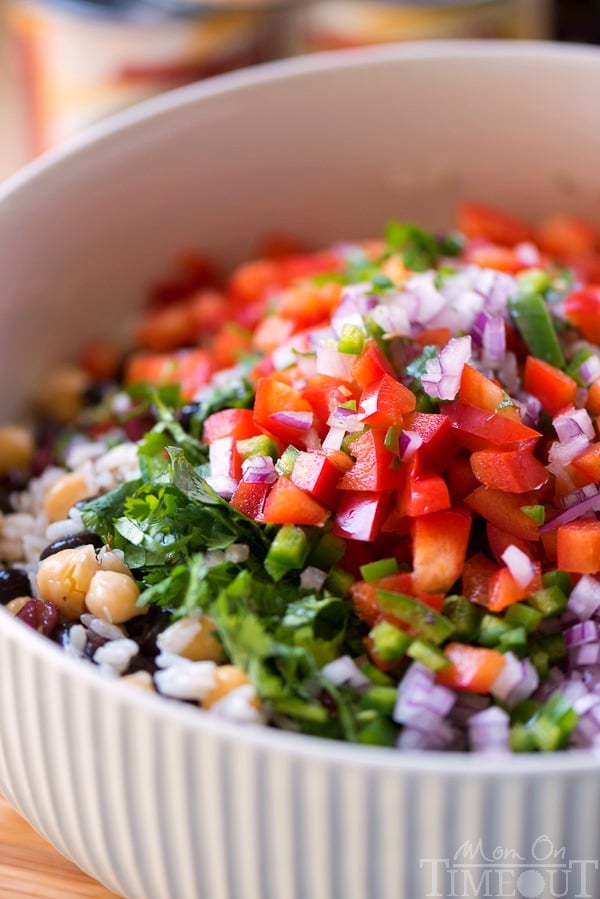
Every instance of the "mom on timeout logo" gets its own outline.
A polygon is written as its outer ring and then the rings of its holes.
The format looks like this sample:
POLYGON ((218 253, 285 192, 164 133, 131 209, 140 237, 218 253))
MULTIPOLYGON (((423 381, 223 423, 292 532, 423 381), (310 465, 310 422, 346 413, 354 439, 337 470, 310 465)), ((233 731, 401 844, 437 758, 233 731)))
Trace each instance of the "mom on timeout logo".
POLYGON ((420 858, 420 867, 425 877, 424 885, 429 891, 425 893, 425 899, 542 899, 600 899, 600 886, 598 878, 599 861, 595 859, 568 858, 565 847, 555 847, 550 837, 543 835, 535 840, 527 857, 521 855, 514 849, 498 846, 486 852, 481 839, 476 843, 466 841, 458 847, 452 858, 420 858))

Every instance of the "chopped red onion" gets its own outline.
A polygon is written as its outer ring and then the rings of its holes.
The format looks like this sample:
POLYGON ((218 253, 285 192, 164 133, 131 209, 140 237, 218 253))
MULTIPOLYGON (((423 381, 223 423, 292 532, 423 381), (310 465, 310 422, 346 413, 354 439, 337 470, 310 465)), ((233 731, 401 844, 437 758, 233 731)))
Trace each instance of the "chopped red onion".
POLYGON ((503 318, 489 317, 483 329, 482 342, 482 357, 485 362, 493 366, 500 364, 504 361, 506 353, 506 333, 503 318))
POLYGON ((341 449, 346 432, 345 427, 330 427, 330 428, 322 443, 322 448, 326 450, 337 450, 341 449))
POLYGON ((600 643, 587 643, 570 648, 568 652, 568 662, 570 667, 586 667, 590 665, 596 665, 600 663, 600 643))
POLYGON ((309 431, 313 423, 314 413, 306 411, 292 411, 282 411, 270 414, 269 418, 283 425, 302 431, 309 431))
POLYGON ((327 375, 345 381, 352 381, 352 368, 356 360, 354 356, 349 354, 339 353, 335 341, 325 340, 320 342, 316 350, 317 356, 316 368, 318 373, 322 375, 327 375))
POLYGON ((421 377, 423 389, 430 397, 445 400, 454 400, 459 390, 463 367, 471 357, 471 337, 467 336, 451 339, 447 345, 441 350, 439 356, 426 362, 426 373, 421 377))
POLYGON ((567 442, 583 433, 590 441, 594 439, 595 433, 590 417, 585 409, 576 409, 570 406, 570 408, 554 417, 552 423, 558 438, 561 443, 567 442))
POLYGON ((523 423, 536 428, 541 411, 541 402, 534 396, 524 391, 518 391, 516 395, 512 397, 519 409, 522 417, 523 423))
POLYGON ((404 461, 408 461, 422 445, 422 437, 417 433, 408 429, 401 431, 399 439, 400 458, 404 461))
POLYGON ((275 482, 276 478, 276 474, 273 459, 268 456, 256 455, 245 460, 242 464, 242 470, 243 480, 248 483, 255 483, 270 484, 275 482))
POLYGON ((536 245, 530 242, 522 242, 514 246, 513 252, 520 264, 526 268, 534 268, 540 266, 542 260, 539 250, 536 245))
POLYGON ((386 337, 403 336, 408 336, 411 332, 411 325, 408 312, 406 305, 402 300, 402 295, 398 293, 397 295, 390 297, 386 297, 384 301, 380 301, 379 305, 373 309, 369 316, 383 331, 386 337))
POLYGON ((463 693, 459 693, 455 703, 450 712, 448 717, 452 722, 460 727, 465 727, 472 716, 477 713, 489 707, 490 702, 488 697, 479 694, 463 693))
POLYGON ((400 734, 396 744, 397 748, 406 751, 435 750, 439 750, 447 748, 454 738, 454 732, 449 723, 439 718, 436 723, 428 729, 424 730, 413 727, 405 727, 400 734))
POLYGON ((328 427, 343 427, 345 431, 355 433, 363 430, 364 425, 360 420, 359 413, 353 410, 338 406, 330 415, 327 421, 328 427))
POLYGON ((581 365, 579 369, 579 374, 586 387, 593 383, 600 375, 600 359, 596 354, 587 358, 581 365))
POLYGON ((345 655, 325 665, 321 670, 321 674, 335 686, 339 686, 343 684, 348 684, 355 689, 359 690, 370 686, 371 682, 358 667, 355 661, 352 657, 345 655))
POLYGON ((411 320, 415 323, 425 326, 439 313, 447 306, 447 301, 443 294, 439 291, 435 284, 436 273, 432 271, 427 271, 412 276, 405 284, 405 293, 412 302, 412 307, 409 312, 411 320))
POLYGON ((327 572, 313 566, 307 566, 301 573, 300 582, 300 586, 303 590, 316 591, 321 590, 327 578, 327 572))
POLYGON ((469 741, 472 749, 477 752, 488 753, 509 752, 509 744, 510 717, 505 711, 497 706, 493 706, 473 715, 468 722, 469 741))
POLYGON ((565 644, 570 648, 586 644, 600 641, 600 626, 597 622, 590 620, 587 620, 577 623, 564 631, 564 636, 565 644))
POLYGON ((501 557, 516 582, 524 589, 530 584, 534 577, 537 570, 535 565, 529 556, 515 545, 511 543, 501 555, 501 557))
POLYGON ((205 479, 214 492, 225 499, 231 499, 237 487, 239 482, 235 479, 228 476, 216 476, 210 475, 205 479))
POLYGON ((564 442, 557 441, 552 444, 549 451, 548 458, 551 465, 557 463, 561 470, 565 468, 588 448, 590 441, 585 434, 581 433, 574 436, 570 439, 564 442))
POLYGON ((574 615, 581 621, 586 621, 592 618, 600 608, 600 582, 594 577, 590 575, 583 575, 573 589, 569 597, 567 605, 567 610, 574 615))
POLYGON ((512 653, 508 652, 505 655, 505 665, 493 683, 490 691, 495 698, 512 708, 531 695, 537 688, 539 684, 539 676, 536 669, 528 659, 520 660, 512 653))
POLYGON ((564 496, 561 500, 561 504, 563 508, 568 508, 584 500, 589 497, 595 496, 599 492, 597 486, 593 484, 588 484, 583 487, 576 490, 571 493, 564 496))
POLYGON ((554 530, 560 526, 575 520, 590 512, 594 512, 600 510, 600 492, 577 503, 559 514, 539 528, 539 533, 544 533, 554 530))
POLYGON ((214 440, 209 447, 209 455, 210 473, 213 478, 229 477, 232 469, 234 448, 234 440, 230 437, 225 437, 214 440))

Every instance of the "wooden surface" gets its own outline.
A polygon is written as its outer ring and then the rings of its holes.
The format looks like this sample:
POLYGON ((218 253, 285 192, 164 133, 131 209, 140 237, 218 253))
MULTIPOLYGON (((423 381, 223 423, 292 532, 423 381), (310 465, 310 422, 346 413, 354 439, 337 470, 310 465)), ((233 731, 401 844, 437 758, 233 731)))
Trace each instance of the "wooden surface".
POLYGON ((0 797, 0 899, 115 899, 115 895, 84 874, 74 865, 65 859, 31 829, 27 823, 0 797))

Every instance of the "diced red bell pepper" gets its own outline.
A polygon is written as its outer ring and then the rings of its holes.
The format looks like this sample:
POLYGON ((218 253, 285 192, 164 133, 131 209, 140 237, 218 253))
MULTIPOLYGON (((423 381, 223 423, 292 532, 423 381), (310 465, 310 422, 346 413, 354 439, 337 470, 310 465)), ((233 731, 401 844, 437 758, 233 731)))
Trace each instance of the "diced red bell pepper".
POLYGON ((464 260, 470 264, 503 272, 510 274, 514 274, 526 267, 517 254, 512 249, 496 244, 484 242, 480 243, 474 243, 467 246, 463 255, 464 260))
POLYGON ((445 347, 452 337, 452 333, 450 329, 446 327, 440 327, 427 329, 421 332, 414 337, 415 343, 424 348, 432 345, 441 348, 445 347))
POLYGON ((481 237, 495 243, 510 247, 521 242, 531 240, 533 236, 533 230, 527 222, 494 207, 474 202, 463 202, 458 209, 458 229, 469 238, 481 237))
POLYGON ((600 286, 587 286, 573 291, 566 297, 563 307, 564 316, 579 329, 586 339, 595 343, 600 343, 600 286))
POLYGON ((402 476, 399 467, 399 461, 397 456, 384 446, 385 432, 377 430, 369 430, 353 441, 350 445, 350 453, 355 459, 354 465, 343 477, 337 486, 342 490, 359 491, 367 491, 371 492, 389 490, 400 485, 402 476))
POLYGON ((586 408, 593 415, 600 415, 600 377, 592 383, 588 389, 588 393, 586 401, 586 408))
POLYGON ((489 522, 486 523, 486 532, 489 546, 492 553, 499 565, 503 565, 502 555, 511 544, 515 546, 535 561, 535 554, 536 544, 513 535, 496 526, 489 522))
POLYGON ((598 483, 600 480, 600 443, 597 442, 590 445, 590 447, 572 461, 572 465, 576 470, 584 474, 590 483, 598 483))
POLYGON ((474 475, 484 486, 500 490, 504 492, 518 494, 537 489, 548 481, 549 475, 546 467, 533 456, 533 448, 508 450, 488 449, 473 452, 470 461, 474 475))
POLYGON ((600 571, 600 521, 593 519, 582 519, 559 526, 557 530, 557 567, 570 572, 582 574, 593 574, 600 571))
POLYGON ((331 512, 285 477, 280 477, 273 485, 266 499, 263 514, 263 519, 265 523, 280 524, 311 525, 321 526, 325 524, 331 512))
POLYGON ((254 409, 254 420, 256 425, 266 430, 284 443, 303 446, 305 442, 306 432, 298 428, 273 418, 274 414, 280 412, 309 412, 314 414, 310 405, 299 391, 275 377, 271 376, 258 379, 256 390, 254 409))
POLYGON ((476 407, 511 419, 520 423, 521 419, 520 413, 516 405, 509 404, 500 408, 506 399, 506 393, 500 385, 477 370, 467 363, 463 366, 458 399, 463 404, 476 407))
POLYGON ((158 386, 178 383, 183 399, 192 399, 199 388, 206 385, 214 369, 212 358, 206 350, 194 348, 179 350, 173 353, 160 353, 142 352, 132 355, 127 362, 124 379, 126 384, 145 382, 158 386))
POLYGON ((234 437, 236 441, 251 438, 259 433, 255 423, 252 410, 231 408, 218 411, 207 417, 204 423, 203 432, 203 442, 209 445, 218 439, 226 437, 234 437))
POLYGON ((536 231, 535 242, 543 251, 555 257, 563 259, 570 256, 574 256, 594 249, 598 241, 598 233, 592 224, 580 218, 564 214, 557 214, 545 220, 536 231))
POLYGON ((281 285, 281 276, 278 264, 271 260, 259 259, 239 266, 232 274, 228 283, 228 294, 241 305, 250 305, 263 300, 268 293, 281 285))
POLYGON ((413 520, 412 534, 413 538, 413 580, 415 591, 426 593, 431 592, 435 593, 448 591, 459 578, 462 572, 471 528, 471 517, 467 511, 462 509, 440 511, 418 517, 413 520))
POLYGON ((412 431, 419 435, 422 441, 421 451, 423 455, 437 471, 445 471, 456 450, 455 438, 449 418, 444 415, 433 413, 412 412, 404 417, 404 429, 412 431))
POLYGON ((311 405, 317 420, 316 425, 322 437, 328 431, 327 422, 330 415, 337 407, 344 404, 353 399, 357 399, 359 394, 354 386, 327 375, 316 375, 308 379, 306 386, 302 392, 303 397, 311 405))
POLYGON ((443 406, 442 413, 448 417, 460 445, 472 450, 484 449, 490 446, 509 446, 516 444, 533 446, 540 435, 538 431, 533 430, 518 421, 514 421, 507 417, 456 401, 443 406))
POLYGON ((328 321, 340 302, 341 298, 342 285, 338 282, 330 282, 320 286, 313 284, 301 283, 289 288, 280 297, 278 305, 278 315, 284 319, 291 319, 298 327, 303 328, 313 327, 324 321, 328 321))
POLYGON ((252 344, 254 348, 268 354, 286 342, 294 333, 296 329, 294 321, 287 319, 275 314, 263 318, 253 333, 252 340, 252 344))
POLYGON ((395 498, 396 511, 401 516, 414 517, 450 508, 450 495, 445 481, 440 474, 435 472, 426 464, 420 451, 417 451, 413 457, 401 467, 402 481, 400 488, 396 491, 395 498))
POLYGON ((238 511, 244 514, 255 521, 262 521, 265 502, 271 486, 270 484, 260 483, 252 483, 240 481, 231 499, 231 505, 238 511))
POLYGON ((447 482, 453 503, 462 502, 464 498, 479 486, 479 482, 473 473, 470 462, 470 456, 464 450, 460 450, 451 461, 446 476, 447 482))
POLYGON ((488 587, 488 607, 491 612, 499 612, 517 602, 525 599, 532 593, 542 588, 541 567, 539 563, 534 563, 535 569, 535 574, 530 583, 525 587, 521 587, 507 567, 503 566, 490 577, 488 587))
POLYGON ((505 665, 505 656, 497 650, 453 642, 444 647, 445 655, 452 661, 450 665, 437 674, 437 681, 443 685, 454 689, 458 689, 480 694, 486 694, 490 692, 495 681, 505 665))
POLYGON ((337 488, 342 475, 352 467, 352 460, 342 451, 337 452, 311 451, 312 452, 301 452, 295 461, 290 477, 291 481, 298 487, 310 494, 321 503, 331 509, 336 509, 342 494, 337 488))
POLYGON ((393 377, 394 374, 390 364, 374 339, 370 338, 365 343, 363 350, 352 367, 352 374, 353 378, 361 388, 364 388, 380 379, 385 374, 393 377))
POLYGON ((471 510, 496 526, 510 534, 528 541, 535 541, 539 539, 538 526, 533 519, 520 510, 522 505, 534 505, 536 497, 530 503, 531 495, 516 494, 507 494, 499 490, 492 489, 480 486, 465 498, 464 502, 471 510))
POLYGON ((489 599, 489 581, 491 577, 498 569, 498 565, 482 553, 477 553, 465 561, 462 576, 462 593, 474 603, 487 608, 489 599))
POLYGON ((340 500, 336 514, 332 533, 337 536, 360 541, 374 541, 380 533, 382 523, 389 505, 389 496, 385 493, 380 492, 352 491, 345 491, 340 500))
POLYGON ((404 415, 414 410, 416 406, 416 398, 415 394, 390 375, 384 374, 381 378, 365 387, 360 398, 359 408, 361 420, 372 427, 385 428, 400 424, 404 415))
POLYGON ((540 402, 544 411, 554 417, 561 409, 575 402, 577 391, 577 384, 574 379, 559 369, 544 360, 528 355, 525 365, 523 384, 525 390, 537 398, 540 402))

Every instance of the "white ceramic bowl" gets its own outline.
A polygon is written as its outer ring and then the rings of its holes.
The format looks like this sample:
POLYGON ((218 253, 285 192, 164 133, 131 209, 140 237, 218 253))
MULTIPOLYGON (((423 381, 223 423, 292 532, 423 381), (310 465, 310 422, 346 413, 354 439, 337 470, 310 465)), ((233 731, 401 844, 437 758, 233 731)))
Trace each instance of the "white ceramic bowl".
MULTIPOLYGON (((438 44, 402 46, 301 59, 225 77, 176 92, 127 112, 17 175, 0 190, 0 339, 2 414, 13 416, 41 374, 92 335, 126 333, 129 318, 149 281, 167 268, 176 250, 193 244, 230 261, 251 253, 263 233, 283 230, 315 241, 377 234, 390 215, 447 225, 457 198, 468 195, 535 217, 565 209, 597 218, 600 198, 600 53, 588 48, 528 44, 438 44)), ((0 788, 37 829, 65 854, 116 892, 135 899, 415 899, 427 896, 598 896, 600 760, 581 753, 491 759, 457 754, 415 754, 335 743, 256 728, 240 729, 191 709, 114 683, 7 616, 0 623, 0 788)))

